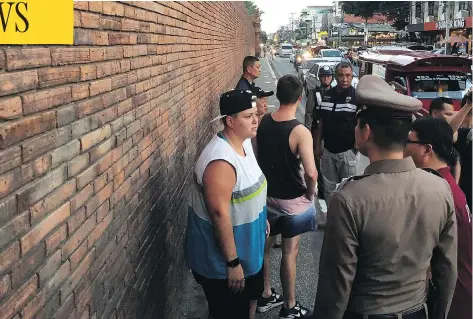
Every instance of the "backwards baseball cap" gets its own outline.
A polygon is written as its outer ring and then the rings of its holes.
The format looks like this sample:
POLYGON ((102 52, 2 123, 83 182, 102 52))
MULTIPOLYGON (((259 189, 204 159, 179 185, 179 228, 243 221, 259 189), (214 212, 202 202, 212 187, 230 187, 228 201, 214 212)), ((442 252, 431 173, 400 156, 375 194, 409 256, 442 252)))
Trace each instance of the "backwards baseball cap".
POLYGON ((324 67, 323 65, 319 72, 319 75, 332 75, 334 74, 332 68, 330 66, 326 65, 324 67))
POLYGON ((238 113, 242 111, 256 107, 256 102, 257 96, 250 90, 246 90, 236 89, 223 93, 220 97, 220 115, 211 120, 210 122, 213 122, 224 117, 238 113))
POLYGON ((274 95, 274 92, 272 91, 265 91, 260 88, 255 86, 254 88, 253 86, 253 94, 255 94, 259 100, 259 98, 268 97, 274 95))

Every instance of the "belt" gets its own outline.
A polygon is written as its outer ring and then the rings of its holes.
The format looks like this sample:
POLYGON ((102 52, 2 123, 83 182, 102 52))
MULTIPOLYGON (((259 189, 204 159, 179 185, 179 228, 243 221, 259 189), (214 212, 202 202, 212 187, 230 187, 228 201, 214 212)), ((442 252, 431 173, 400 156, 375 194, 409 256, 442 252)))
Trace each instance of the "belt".
POLYGON ((428 315, 427 307, 426 303, 419 306, 402 312, 389 314, 381 314, 371 315, 361 314, 353 312, 347 311, 343 319, 387 319, 391 318, 404 319, 418 319, 420 314, 422 313, 426 315, 425 318, 428 318, 427 313, 428 315))

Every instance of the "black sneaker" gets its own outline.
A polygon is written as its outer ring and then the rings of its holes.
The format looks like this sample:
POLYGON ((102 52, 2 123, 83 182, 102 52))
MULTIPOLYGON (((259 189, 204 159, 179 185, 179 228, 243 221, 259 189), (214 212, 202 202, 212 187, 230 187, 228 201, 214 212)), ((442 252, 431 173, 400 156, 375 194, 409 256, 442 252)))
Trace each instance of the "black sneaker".
POLYGON ((279 318, 281 319, 285 319, 306 318, 312 318, 312 315, 308 309, 300 305, 297 301, 296 304, 293 308, 289 309, 288 309, 283 306, 282 307, 279 314, 279 318))
POLYGON ((271 288, 272 294, 268 297, 264 297, 260 298, 257 302, 257 306, 256 311, 259 313, 263 313, 284 303, 281 295, 277 294, 273 288, 271 288))

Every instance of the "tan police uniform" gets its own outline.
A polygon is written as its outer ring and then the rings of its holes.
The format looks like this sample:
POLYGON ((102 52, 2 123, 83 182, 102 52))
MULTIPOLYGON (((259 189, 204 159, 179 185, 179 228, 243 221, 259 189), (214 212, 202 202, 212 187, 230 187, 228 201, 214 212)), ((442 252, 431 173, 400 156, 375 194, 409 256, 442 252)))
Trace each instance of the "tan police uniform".
MULTIPOLYGON (((328 205, 328 218, 320 260, 319 277, 314 313, 314 318, 325 319, 358 318, 362 319, 381 318, 426 318, 427 282, 427 270, 431 264, 435 288, 432 297, 435 301, 436 312, 429 314, 429 318, 444 318, 449 309, 455 286, 457 274, 457 261, 456 250, 457 244, 456 223, 453 197, 446 181, 430 172, 416 168, 412 157, 403 159, 383 160, 371 163, 366 169, 364 175, 352 177, 342 182, 333 193, 328 205)), ((417 99, 397 93, 382 79, 375 76, 366 75, 361 78, 356 90, 358 100, 363 105, 362 110, 379 111, 407 116, 420 110, 422 103, 417 99)))

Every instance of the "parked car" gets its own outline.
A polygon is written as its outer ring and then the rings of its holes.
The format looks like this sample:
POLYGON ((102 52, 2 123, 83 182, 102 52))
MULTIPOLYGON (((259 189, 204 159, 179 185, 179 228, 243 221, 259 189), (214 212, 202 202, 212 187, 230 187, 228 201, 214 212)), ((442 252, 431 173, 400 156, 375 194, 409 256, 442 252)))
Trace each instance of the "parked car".
MULTIPOLYGON (((304 89, 307 96, 309 91, 315 89, 315 87, 320 86, 319 72, 322 67, 326 65, 330 66, 335 72, 335 68, 338 62, 333 62, 321 61, 316 63, 306 72, 305 77, 303 83, 304 89)), ((353 75, 352 85, 355 89, 359 81, 359 74, 353 69, 353 75)), ((330 86, 335 87, 337 84, 334 74, 333 80, 330 86)))

